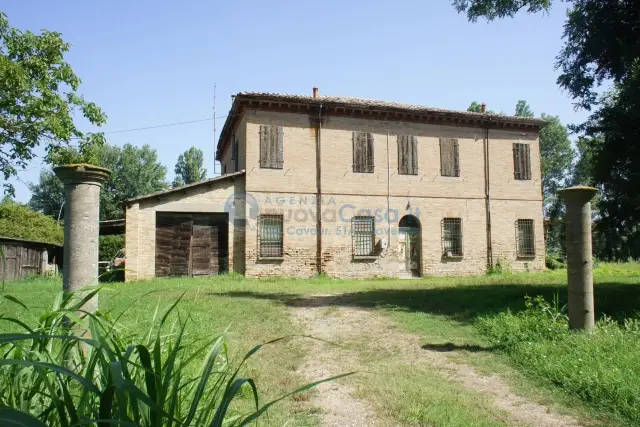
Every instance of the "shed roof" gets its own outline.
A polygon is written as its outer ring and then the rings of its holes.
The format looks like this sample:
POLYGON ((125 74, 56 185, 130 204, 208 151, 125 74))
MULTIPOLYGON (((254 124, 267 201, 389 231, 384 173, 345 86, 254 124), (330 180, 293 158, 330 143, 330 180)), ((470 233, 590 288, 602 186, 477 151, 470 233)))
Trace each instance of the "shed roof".
POLYGON ((245 170, 241 170, 236 172, 230 173, 216 177, 207 179, 196 183, 189 184, 179 187, 173 188, 168 190, 160 191, 137 197, 126 200, 126 204, 135 202, 177 192, 183 191, 192 188, 209 184, 216 182, 223 181, 227 179, 237 177, 245 174, 245 170))
POLYGON ((63 247, 63 245, 56 243, 47 242, 32 240, 17 238, 4 236, 0 236, 0 242, 6 241, 20 243, 25 243, 36 244, 44 246, 48 246, 63 247))
MULTIPOLYGON (((235 96, 230 113, 227 117, 218 142, 216 154, 216 159, 220 160, 222 153, 223 143, 234 127, 242 108, 243 101, 265 101, 275 103, 287 103, 313 105, 320 105, 324 108, 328 107, 374 111, 382 111, 394 113, 424 114, 466 119, 468 121, 476 121, 489 122, 493 124, 513 124, 540 128, 546 125, 547 121, 534 118, 454 110, 430 107, 421 105, 401 103, 388 101, 338 96, 314 96, 261 92, 240 92, 235 96)), ((404 121, 401 117, 388 116, 387 120, 404 121)), ((277 104, 272 107, 277 108, 277 104)))

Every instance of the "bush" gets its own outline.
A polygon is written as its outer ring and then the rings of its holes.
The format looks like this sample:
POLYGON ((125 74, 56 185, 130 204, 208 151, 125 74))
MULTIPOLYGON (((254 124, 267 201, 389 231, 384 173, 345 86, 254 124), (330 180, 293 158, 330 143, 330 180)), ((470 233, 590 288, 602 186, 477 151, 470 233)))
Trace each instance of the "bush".
POLYGON ((596 408, 623 417, 634 425, 640 425, 640 319, 626 319, 620 324, 605 316, 598 321, 595 330, 591 333, 570 332, 565 308, 556 303, 550 304, 541 297, 527 299, 526 308, 523 312, 515 313, 508 312, 479 318, 477 325, 499 350, 504 353, 527 374, 549 384, 557 386, 569 394, 576 396, 596 408))
POLYGON ((546 265, 547 268, 553 270, 562 269, 566 268, 566 264, 562 258, 550 255, 546 255, 545 261, 546 265))
MULTIPOLYGON (((124 333, 122 327, 105 314, 82 314, 80 310, 86 300, 96 294, 96 289, 81 300, 73 295, 60 295, 52 310, 37 317, 38 323, 34 329, 17 319, 1 318, 22 329, 21 333, 0 334, 0 417, 10 425, 48 426, 107 425, 163 426, 172 425, 188 427, 197 426, 248 425, 276 402, 295 393, 307 390, 320 382, 308 385, 262 406, 258 402, 258 391, 253 380, 237 376, 245 362, 262 347, 256 345, 237 365, 230 362, 224 335, 213 335, 206 341, 190 341, 186 332, 186 322, 178 319, 169 323, 169 316, 177 302, 162 315, 143 342, 136 342, 124 333), (229 404, 247 394, 256 407, 250 414, 231 411, 229 404), (81 334, 87 328, 90 334, 81 334)), ((5 296, 10 300, 24 307, 22 303, 11 297, 5 296)))
POLYGON ((37 212, 32 211, 25 205, 13 202, 2 202, 0 205, 0 236, 32 240, 51 243, 62 244, 64 239, 63 228, 54 219, 37 212))
POLYGON ((124 235, 106 235, 99 237, 99 261, 112 261, 116 256, 120 250, 124 249, 124 235))

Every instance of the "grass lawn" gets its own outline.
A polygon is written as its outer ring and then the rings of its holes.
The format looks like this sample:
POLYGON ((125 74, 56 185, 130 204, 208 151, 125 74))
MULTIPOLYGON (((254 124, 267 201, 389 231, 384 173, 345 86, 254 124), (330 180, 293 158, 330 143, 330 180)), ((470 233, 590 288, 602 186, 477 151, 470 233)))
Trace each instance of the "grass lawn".
MULTIPOLYGON (((178 312, 191 319, 187 330, 194 338, 228 330, 232 352, 239 355, 254 345, 279 337, 306 333, 286 307, 308 300, 316 307, 326 307, 327 315, 337 307, 356 307, 374 310, 405 332, 417 335, 423 348, 447 353, 452 360, 474 366, 477 370, 500 374, 522 394, 562 412, 566 412, 595 424, 635 425, 634 411, 624 407, 623 400, 635 392, 640 393, 640 354, 637 350, 640 336, 625 332, 615 340, 619 357, 609 357, 604 364, 592 359, 594 370, 578 366, 565 356, 564 346, 570 340, 574 358, 580 349, 601 360, 613 341, 602 338, 599 331, 593 339, 561 334, 550 341, 543 336, 534 348, 516 343, 507 350, 495 344, 496 336, 508 325, 519 321, 515 313, 513 319, 503 317, 525 309, 525 296, 543 295, 550 302, 557 293, 561 304, 566 300, 566 271, 471 277, 433 277, 416 280, 379 280, 283 279, 253 280, 231 275, 207 279, 170 279, 111 285, 100 296, 101 310, 111 311, 134 334, 145 334, 157 307, 166 308, 184 293, 178 312), (538 361, 546 354, 553 358, 555 363, 522 363, 522 356, 538 361), (596 369, 610 368, 604 381, 598 381, 596 369), (577 391, 585 384, 591 385, 593 393, 581 394, 577 391), (581 382, 580 370, 591 376, 591 382, 581 382)), ((428 425, 510 425, 503 411, 491 407, 482 394, 445 379, 440 373, 407 363, 399 357, 384 357, 366 345, 373 336, 371 331, 363 331, 362 337, 354 337, 351 343, 362 372, 341 381, 350 384, 358 397, 370 403, 385 423, 411 426, 428 425)), ((264 400, 275 397, 306 383, 298 371, 312 344, 308 338, 297 337, 267 347, 251 360, 244 375, 255 378, 264 400)), ((597 312, 621 321, 633 317, 640 306, 640 264, 602 264, 595 272, 597 312)), ((320 415, 312 400, 313 394, 305 393, 276 406, 263 421, 262 425, 317 425, 320 415)), ((28 280, 6 284, 4 293, 18 298, 37 314, 49 307, 61 286, 60 280, 28 280)), ((28 320, 30 315, 17 305, 3 299, 0 303, 0 313, 28 320)), ((0 321, 0 330, 7 332, 11 326, 0 321)))

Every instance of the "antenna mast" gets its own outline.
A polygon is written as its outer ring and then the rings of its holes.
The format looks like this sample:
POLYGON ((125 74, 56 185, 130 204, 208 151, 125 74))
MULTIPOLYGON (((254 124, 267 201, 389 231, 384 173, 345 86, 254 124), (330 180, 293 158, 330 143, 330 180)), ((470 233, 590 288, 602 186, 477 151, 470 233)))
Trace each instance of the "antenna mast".
MULTIPOLYGON (((213 133, 214 145, 214 149, 217 149, 217 145, 216 136, 217 132, 216 123, 216 84, 214 81, 213 102, 213 133)), ((215 168, 216 161, 214 157, 214 174, 216 173, 215 168)))

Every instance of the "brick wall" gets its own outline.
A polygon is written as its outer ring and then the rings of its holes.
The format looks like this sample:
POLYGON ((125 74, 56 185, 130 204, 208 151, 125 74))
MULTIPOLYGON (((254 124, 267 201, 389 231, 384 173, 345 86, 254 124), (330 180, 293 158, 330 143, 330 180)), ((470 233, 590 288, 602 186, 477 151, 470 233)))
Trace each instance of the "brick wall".
MULTIPOLYGON (((478 274, 486 271, 487 259, 484 158, 485 129, 333 117, 328 117, 323 121, 322 138, 322 178, 323 204, 322 270, 333 276, 348 277, 395 276, 399 270, 397 230, 398 221, 411 210, 419 217, 422 227, 421 250, 421 274, 478 274), (376 220, 376 229, 381 224, 385 230, 376 239, 388 239, 388 248, 380 252, 378 260, 353 260, 349 216, 343 210, 344 218, 334 218, 333 222, 324 217, 345 206, 380 211, 383 218, 387 208, 387 194, 390 190, 391 236, 385 219, 376 220), (374 173, 352 173, 352 131, 372 132, 374 136, 374 173), (462 218, 464 255, 460 260, 442 259, 442 219, 446 217, 462 218), (418 136, 419 175, 398 175, 397 137, 400 133, 418 136), (439 140, 442 136, 459 140, 460 177, 440 177, 439 140)), ((310 276, 316 273, 315 204, 309 201, 300 203, 300 197, 313 198, 316 190, 315 150, 316 134, 307 115, 248 110, 243 121, 246 125, 246 190, 259 201, 261 211, 285 213, 284 261, 260 261, 257 255, 257 229, 249 227, 246 234, 246 275, 251 276, 310 276), (284 166, 282 170, 259 168, 259 128, 262 124, 284 126, 284 166), (273 205, 279 196, 284 201, 281 206, 273 205), (305 218, 301 209, 310 212, 305 218)), ((539 270, 544 268, 544 244, 542 226, 542 205, 538 134, 512 131, 489 130, 493 258, 515 270, 539 270), (536 238, 536 256, 532 259, 517 259, 515 221, 519 219, 534 219, 536 238), (531 143, 532 180, 518 181, 513 179, 513 142, 531 143)))

